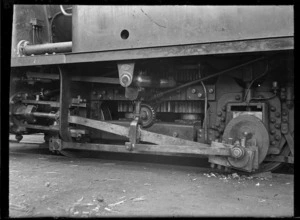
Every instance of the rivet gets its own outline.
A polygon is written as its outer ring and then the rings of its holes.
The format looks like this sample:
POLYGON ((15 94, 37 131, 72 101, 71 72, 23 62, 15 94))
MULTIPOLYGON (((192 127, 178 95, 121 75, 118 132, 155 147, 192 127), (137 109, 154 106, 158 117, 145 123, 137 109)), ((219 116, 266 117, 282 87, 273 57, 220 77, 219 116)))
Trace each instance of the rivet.
POLYGON ((226 111, 226 106, 223 106, 222 109, 224 111, 226 111))
POLYGON ((276 122, 275 118, 272 118, 270 119, 271 123, 275 123, 276 122))
POLYGON ((218 116, 222 116, 222 112, 220 110, 218 113, 218 116))
POLYGON ((275 128, 279 129, 280 128, 280 124, 278 122, 276 125, 275 123, 275 128))
POLYGON ((281 120, 286 123, 288 121, 286 120, 288 119, 284 118, 281 120))
POLYGON ((271 134, 275 134, 277 132, 275 130, 271 130, 270 132, 271 134))
POLYGON ((276 135, 275 139, 278 140, 282 139, 281 138, 281 136, 280 135, 276 135))
POLYGON ((276 109, 273 105, 271 108, 272 113, 273 112, 277 111, 276 110, 276 109))
POLYGON ((275 115, 276 117, 280 117, 280 113, 278 112, 276 112, 275 115))
POLYGON ((240 95, 236 95, 235 98, 236 100, 240 100, 241 96, 240 98, 240 95))

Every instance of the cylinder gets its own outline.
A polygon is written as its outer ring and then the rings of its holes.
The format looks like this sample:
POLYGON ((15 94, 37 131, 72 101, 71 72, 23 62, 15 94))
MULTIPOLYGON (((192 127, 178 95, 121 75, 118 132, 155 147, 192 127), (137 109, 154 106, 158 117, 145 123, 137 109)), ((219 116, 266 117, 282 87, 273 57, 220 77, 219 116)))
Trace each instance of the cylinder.
POLYGON ((27 45, 22 48, 22 53, 25 55, 30 55, 34 54, 35 55, 49 53, 49 54, 56 53, 62 53, 71 52, 72 50, 72 42, 60 42, 58 43, 51 43, 35 45, 27 45))

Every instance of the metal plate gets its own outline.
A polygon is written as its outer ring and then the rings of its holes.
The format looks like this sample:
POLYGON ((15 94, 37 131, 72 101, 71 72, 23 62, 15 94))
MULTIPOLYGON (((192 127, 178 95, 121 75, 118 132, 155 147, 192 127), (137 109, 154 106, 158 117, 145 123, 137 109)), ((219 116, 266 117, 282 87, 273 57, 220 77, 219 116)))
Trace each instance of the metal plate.
POLYGON ((231 41, 250 39, 257 39, 290 36, 294 35, 294 27, 293 6, 176 6, 81 6, 73 6, 73 52, 103 51, 107 50, 126 49, 189 44, 231 41), (128 39, 124 34, 127 30, 128 39))
MULTIPOLYGON (((262 121, 256 117, 251 115, 241 115, 231 120, 226 127, 223 136, 223 140, 227 142, 228 138, 233 138, 233 143, 243 137, 243 133, 246 132, 250 135, 247 136, 251 139, 247 141, 249 142, 248 143, 251 141, 255 141, 258 148, 259 157, 258 162, 260 163, 263 161, 267 154, 269 146, 269 135, 267 130, 262 121)), ((246 146, 247 148, 247 143, 246 146)))

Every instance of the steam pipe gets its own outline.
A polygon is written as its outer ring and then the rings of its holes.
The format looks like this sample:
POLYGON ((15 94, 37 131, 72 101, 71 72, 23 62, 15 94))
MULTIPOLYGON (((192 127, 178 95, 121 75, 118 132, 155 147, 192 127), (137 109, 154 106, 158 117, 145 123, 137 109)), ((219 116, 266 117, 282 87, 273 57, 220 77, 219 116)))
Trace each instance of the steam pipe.
POLYGON ((35 55, 49 53, 49 54, 56 53, 62 53, 71 52, 72 50, 72 43, 71 41, 69 42, 50 43, 43 44, 33 45, 24 44, 19 47, 21 54, 26 55, 30 55, 34 54, 35 55))

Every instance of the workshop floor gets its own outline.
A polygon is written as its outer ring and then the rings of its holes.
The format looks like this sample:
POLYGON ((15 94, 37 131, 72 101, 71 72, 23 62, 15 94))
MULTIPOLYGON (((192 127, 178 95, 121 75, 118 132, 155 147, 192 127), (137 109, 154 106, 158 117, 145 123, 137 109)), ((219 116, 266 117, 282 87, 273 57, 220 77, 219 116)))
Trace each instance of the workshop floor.
POLYGON ((223 174, 211 169, 203 167, 150 163, 145 163, 138 161, 122 161, 111 158, 105 159, 89 159, 69 158, 62 156, 52 155, 44 148, 25 142, 42 142, 41 136, 25 137, 21 143, 11 143, 9 152, 9 217, 65 216, 71 217, 96 216, 127 216, 212 216, 271 216, 276 217, 293 216, 294 206, 294 175, 266 173, 259 176, 251 175, 245 176, 237 173, 223 174))

